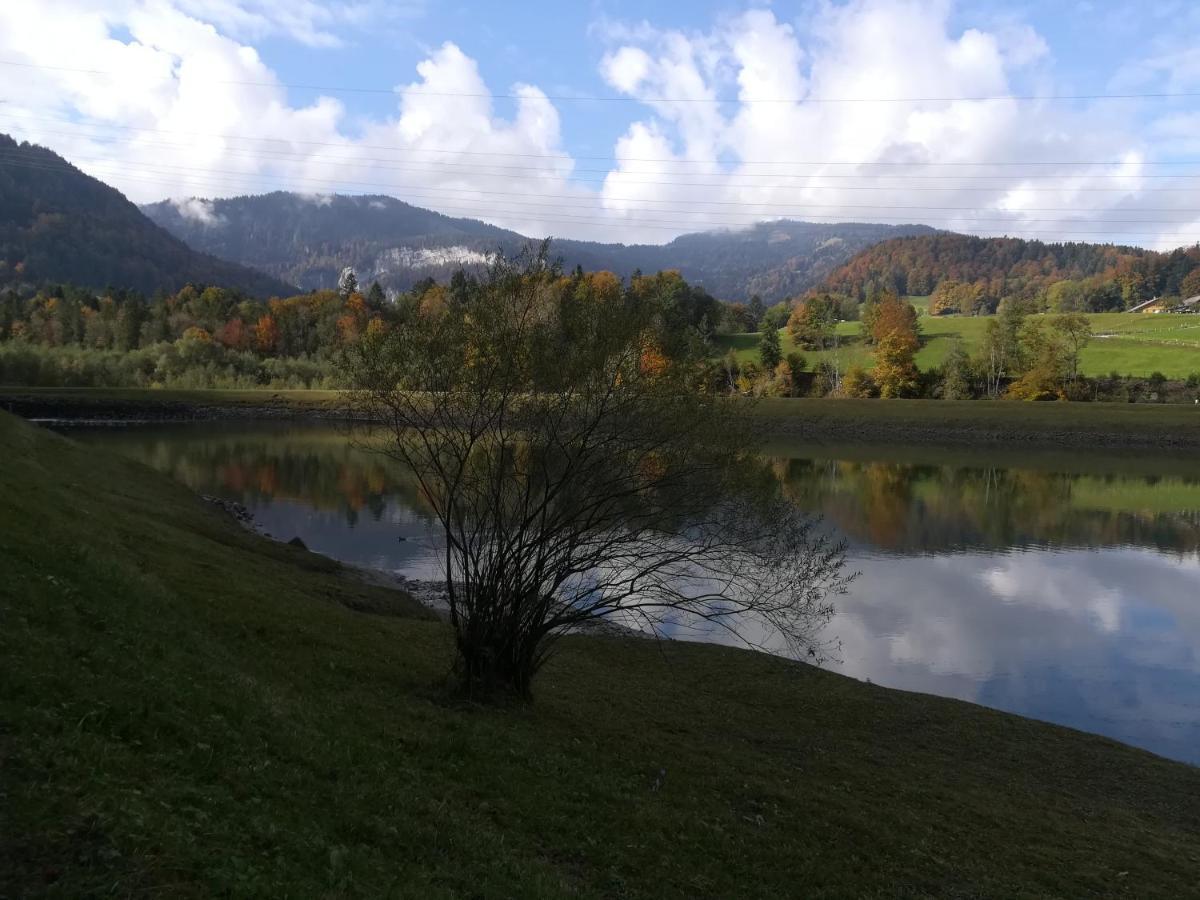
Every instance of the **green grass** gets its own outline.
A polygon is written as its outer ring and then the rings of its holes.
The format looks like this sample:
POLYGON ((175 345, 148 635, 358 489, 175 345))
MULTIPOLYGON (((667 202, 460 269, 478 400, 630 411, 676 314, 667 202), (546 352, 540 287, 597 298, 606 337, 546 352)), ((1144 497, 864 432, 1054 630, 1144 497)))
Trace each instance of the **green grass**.
MULTIPOLYGON (((1090 376, 1117 374, 1144 377, 1158 371, 1172 379, 1183 379, 1194 373, 1200 373, 1200 315, 1148 315, 1121 313, 1088 314, 1095 336, 1081 356, 1081 372, 1090 376)), ((970 353, 981 347, 988 317, 922 315, 920 321, 922 345, 915 359, 922 371, 938 366, 943 362, 956 340, 961 339, 970 353)), ((839 352, 843 370, 854 364, 869 367, 872 363, 871 350, 861 343, 859 322, 846 322, 837 326, 844 343, 839 352)), ((741 362, 757 361, 760 334, 718 335, 716 342, 719 354, 732 349, 741 362)), ((811 366, 833 357, 833 351, 800 351, 811 366)), ((796 349, 785 328, 780 334, 785 354, 796 349)))
POLYGON ((1003 460, 1011 460, 1011 449, 1018 447, 1070 449, 1137 448, 1143 452, 1200 447, 1200 408, 1182 404, 1078 403, 1022 403, 1011 401, 960 401, 767 398, 758 401, 755 412, 775 439, 819 440, 827 442, 960 445, 966 443, 1003 452, 1003 460))
POLYGON ((418 617, 406 596, 363 585, 333 563, 245 532, 186 490, 141 466, 0 416, 0 819, 0 896, 782 897, 1179 897, 1195 892, 1200 864, 1200 771, 1107 740, 949 700, 882 689, 815 669, 733 649, 608 638, 571 638, 539 678, 534 707, 504 711, 455 705, 439 689, 451 656, 447 627, 418 617))

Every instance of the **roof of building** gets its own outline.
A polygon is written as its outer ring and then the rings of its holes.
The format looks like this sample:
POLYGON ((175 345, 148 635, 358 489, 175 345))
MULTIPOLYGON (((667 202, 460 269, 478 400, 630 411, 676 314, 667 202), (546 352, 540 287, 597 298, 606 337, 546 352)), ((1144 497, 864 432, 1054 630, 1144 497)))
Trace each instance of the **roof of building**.
POLYGON ((1145 301, 1130 308, 1127 312, 1137 312, 1150 306, 1161 302, 1160 298, 1155 297, 1146 301, 1145 301))

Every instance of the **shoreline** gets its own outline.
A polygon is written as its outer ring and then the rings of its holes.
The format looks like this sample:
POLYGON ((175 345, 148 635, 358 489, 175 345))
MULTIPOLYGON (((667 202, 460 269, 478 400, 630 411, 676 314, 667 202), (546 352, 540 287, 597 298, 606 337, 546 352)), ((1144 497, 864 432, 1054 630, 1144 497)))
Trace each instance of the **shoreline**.
MULTIPOLYGON (((1100 448, 1161 452, 1200 449, 1200 408, 1180 404, 1030 403, 1011 401, 867 400, 772 398, 759 401, 752 419, 765 438, 801 439, 816 443, 1087 450, 1100 448)), ((76 389, 0 387, 0 408, 38 423, 69 422, 120 425, 197 421, 256 420, 332 422, 348 420, 337 391, 76 389)))
MULTIPOLYGON (((450 606, 447 592, 443 582, 438 580, 412 578, 400 571, 350 563, 331 557, 325 557, 335 563, 348 573, 369 586, 399 591, 410 597, 443 622, 450 622, 450 606)), ((249 532, 278 544, 284 544, 308 553, 325 556, 310 549, 298 535, 288 539, 264 531, 257 522, 252 511, 240 502, 206 494, 197 494, 201 500, 213 505, 249 532)), ((577 625, 562 633, 598 635, 654 640, 657 636, 602 617, 577 625)), ((369 612, 379 609, 362 609, 369 612)))

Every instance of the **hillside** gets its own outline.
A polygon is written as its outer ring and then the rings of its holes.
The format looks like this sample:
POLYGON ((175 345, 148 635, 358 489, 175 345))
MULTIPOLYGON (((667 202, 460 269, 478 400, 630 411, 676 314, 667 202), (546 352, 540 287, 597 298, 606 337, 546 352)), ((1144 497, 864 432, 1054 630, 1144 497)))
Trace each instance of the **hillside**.
MULTIPOLYGON (((193 247, 228 258, 311 289, 334 287, 342 267, 353 266, 361 282, 379 281, 388 290, 402 291, 423 278, 447 279, 459 266, 483 266, 487 255, 498 250, 512 254, 530 238, 471 219, 453 218, 385 196, 314 196, 277 192, 272 194, 211 200, 163 201, 142 207, 150 218, 193 247)), ((647 272, 676 268, 690 282, 723 299, 743 300, 756 292, 769 302, 795 295, 813 286, 864 247, 897 235, 931 233, 929 227, 864 224, 820 224, 780 220, 737 231, 721 231, 684 235, 664 245, 628 245, 556 239, 553 250, 568 269, 580 265, 587 270, 609 270, 626 277, 638 269, 647 272)))
POLYGON ((0 841, 0 896, 261 896, 780 897, 900 896, 1179 897, 1194 893, 1200 841, 1200 770, 1093 736, 951 700, 891 690, 754 653, 708 645, 594 637, 566 639, 539 679, 537 703, 529 709, 497 710, 455 704, 437 689, 449 663, 449 633, 397 592, 367 586, 327 559, 251 534, 178 484, 101 450, 85 449, 0 412, 0 524, 0 685, 0 778, 5 840, 0 841))
POLYGON ((110 285, 149 294, 160 289, 173 292, 188 283, 224 286, 258 296, 294 293, 295 289, 279 279, 195 250, 151 221, 118 191, 80 171, 49 150, 0 135, 0 285, 67 283, 99 289, 110 285))
MULTIPOLYGON (((1080 354, 1080 373, 1088 377, 1103 378, 1115 372, 1119 375, 1146 378, 1157 372, 1169 378, 1181 380, 1200 375, 1200 316, 1154 316, 1111 312, 1084 314, 1093 331, 1093 338, 1080 354)), ((920 347, 915 360, 919 369, 924 372, 941 366, 958 342, 970 354, 981 352, 989 318, 970 315, 922 316, 920 320, 920 347)), ((855 365, 870 368, 874 363, 873 349, 862 340, 861 322, 841 322, 836 328, 841 338, 838 350, 813 350, 798 348, 786 329, 780 332, 783 353, 800 352, 811 368, 821 362, 833 363, 836 356, 843 369, 855 365)), ((758 361, 761 336, 758 332, 715 336, 716 352, 723 353, 732 350, 740 362, 758 361)))
POLYGON ((971 304, 978 308, 957 310, 962 312, 991 311, 1005 297, 1033 299, 1057 282, 1073 282, 1068 292, 1060 290, 1075 308, 1095 312, 1123 308, 1156 296, 1178 296, 1193 286, 1186 278, 1200 267, 1200 246, 1162 253, 1131 247, 1081 243, 1050 243, 1012 238, 986 238, 948 233, 894 238, 867 248, 831 273, 823 286, 829 290, 861 298, 875 290, 891 290, 901 295, 930 295, 947 282, 957 282, 974 287, 971 304))

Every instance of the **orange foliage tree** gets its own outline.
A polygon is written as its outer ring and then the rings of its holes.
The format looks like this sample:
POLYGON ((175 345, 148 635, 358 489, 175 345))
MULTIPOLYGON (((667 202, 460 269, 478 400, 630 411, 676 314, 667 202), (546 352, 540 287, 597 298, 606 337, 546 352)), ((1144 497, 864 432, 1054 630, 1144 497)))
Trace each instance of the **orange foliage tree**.
POLYGON ((888 295, 878 305, 872 326, 872 336, 876 345, 875 364, 872 375, 881 397, 888 398, 914 396, 919 388, 919 375, 915 363, 915 355, 919 347, 916 309, 909 303, 901 300, 893 295, 888 295))

